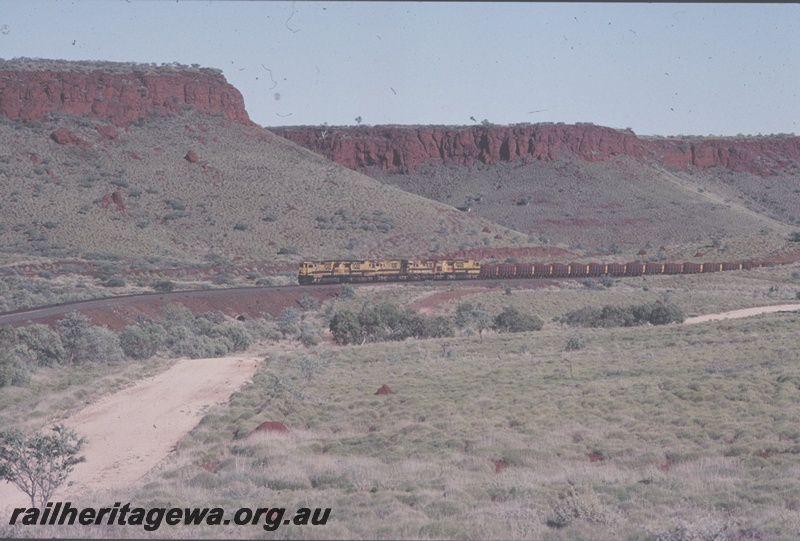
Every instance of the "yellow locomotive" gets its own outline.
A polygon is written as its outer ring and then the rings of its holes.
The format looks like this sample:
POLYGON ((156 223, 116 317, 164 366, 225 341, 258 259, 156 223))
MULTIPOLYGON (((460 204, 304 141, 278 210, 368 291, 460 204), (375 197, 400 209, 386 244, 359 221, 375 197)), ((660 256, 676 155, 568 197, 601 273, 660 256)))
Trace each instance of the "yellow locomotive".
POLYGON ((330 260, 329 261, 313 262, 307 261, 300 263, 298 282, 302 285, 329 283, 348 283, 389 281, 434 280, 477 279, 480 275, 480 263, 473 260, 374 260, 370 261, 330 260))

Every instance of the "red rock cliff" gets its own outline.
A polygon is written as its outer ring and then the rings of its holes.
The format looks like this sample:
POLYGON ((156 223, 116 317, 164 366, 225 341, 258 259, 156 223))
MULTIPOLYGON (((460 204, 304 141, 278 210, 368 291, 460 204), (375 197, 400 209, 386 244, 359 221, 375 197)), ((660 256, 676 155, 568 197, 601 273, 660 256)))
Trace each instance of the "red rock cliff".
POLYGON ((239 91, 228 83, 219 71, 207 69, 160 67, 132 64, 76 64, 58 61, 48 62, 41 68, 34 61, 23 64, 10 61, 0 63, 0 114, 13 120, 39 120, 49 113, 61 113, 71 115, 102 118, 117 126, 123 126, 150 113, 167 114, 176 113, 189 106, 208 113, 221 113, 230 120, 246 124, 251 123, 244 107, 244 100, 239 91))
POLYGON ((315 128, 303 127, 270 129, 275 133, 351 169, 378 168, 389 173, 409 173, 424 163, 451 165, 493 164, 505 161, 553 160, 563 158, 591 161, 606 161, 623 155, 683 170, 691 168, 704 169, 716 166, 765 176, 795 166, 800 159, 800 137, 789 136, 726 138, 712 139, 640 138, 631 132, 585 124, 571 125, 538 124, 534 125, 478 127, 379 127, 315 128))

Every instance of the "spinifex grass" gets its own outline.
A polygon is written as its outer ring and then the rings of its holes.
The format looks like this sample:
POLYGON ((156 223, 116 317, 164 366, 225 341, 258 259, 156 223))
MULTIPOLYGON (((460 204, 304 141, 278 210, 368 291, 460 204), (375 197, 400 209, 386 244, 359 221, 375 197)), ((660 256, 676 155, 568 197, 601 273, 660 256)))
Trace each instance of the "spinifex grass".
MULTIPOLYGON (((797 314, 772 314, 749 319, 684 326, 581 330, 586 346, 576 353, 563 351, 572 329, 551 328, 535 333, 393 343, 345 347, 324 347, 269 356, 253 380, 225 405, 212 410, 143 487, 126 494, 140 505, 223 506, 333 507, 328 527, 306 528, 286 526, 271 534, 256 527, 230 529, 200 528, 159 530, 159 535, 220 537, 641 539, 718 529, 727 533, 758 532, 766 539, 793 539, 800 533, 796 510, 800 505, 800 488, 792 477, 800 465, 800 425, 797 314), (293 433, 245 436, 261 421, 283 421, 293 433), (395 394, 374 395, 382 384, 389 384, 395 394)), ((103 536, 130 535, 108 527, 103 536)))

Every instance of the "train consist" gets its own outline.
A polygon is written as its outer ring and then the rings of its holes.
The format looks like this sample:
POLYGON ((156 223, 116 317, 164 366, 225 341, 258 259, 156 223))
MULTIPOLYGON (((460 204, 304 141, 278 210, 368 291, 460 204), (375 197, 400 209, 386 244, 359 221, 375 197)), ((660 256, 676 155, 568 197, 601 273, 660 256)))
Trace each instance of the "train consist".
POLYGON ((563 278, 596 277, 605 275, 618 277, 625 276, 708 273, 747 269, 771 265, 766 262, 754 261, 691 263, 632 262, 628 263, 518 263, 482 264, 473 260, 384 260, 364 261, 331 260, 318 262, 301 262, 297 281, 302 285, 333 283, 351 283, 394 281, 538 278, 558 277, 563 278))

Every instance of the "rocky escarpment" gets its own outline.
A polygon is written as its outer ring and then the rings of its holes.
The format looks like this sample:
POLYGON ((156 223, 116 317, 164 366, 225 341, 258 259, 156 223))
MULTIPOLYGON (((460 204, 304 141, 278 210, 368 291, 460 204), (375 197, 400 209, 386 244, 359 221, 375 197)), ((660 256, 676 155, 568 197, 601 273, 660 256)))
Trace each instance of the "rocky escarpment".
POLYGON ((800 168, 800 137, 790 136, 723 138, 672 138, 638 137, 632 132, 591 125, 537 124, 533 125, 463 127, 417 127, 273 128, 273 132, 349 168, 357 170, 377 168, 391 174, 411 173, 424 163, 451 165, 495 164, 500 162, 569 159, 580 159, 593 162, 605 161, 624 156, 683 170, 694 168, 702 170, 718 166, 734 171, 766 176, 778 171, 800 168))
POLYGON ((116 126, 124 126, 135 120, 154 114, 174 114, 190 107, 209 113, 220 113, 230 120, 246 124, 251 124, 240 92, 226 81, 221 72, 213 69, 102 62, 77 62, 30 60, 0 61, 0 115, 13 120, 40 120, 50 113, 55 113, 103 119, 116 126))

